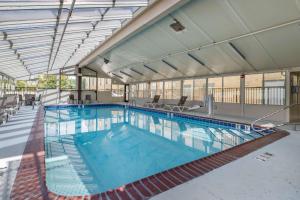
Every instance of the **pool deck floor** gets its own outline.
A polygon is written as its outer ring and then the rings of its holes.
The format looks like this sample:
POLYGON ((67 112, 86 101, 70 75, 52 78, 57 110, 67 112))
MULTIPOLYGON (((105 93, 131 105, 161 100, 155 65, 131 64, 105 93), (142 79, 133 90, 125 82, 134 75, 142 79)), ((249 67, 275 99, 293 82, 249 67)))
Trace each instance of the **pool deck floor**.
MULTIPOLYGON (((220 199, 225 200, 270 199, 274 200, 289 199, 300 199, 300 132, 290 131, 290 135, 283 138, 237 159, 200 176, 195 177, 184 183, 152 197, 151 199, 159 200, 178 199, 192 200, 201 199, 211 200, 220 199)), ((37 112, 37 107, 33 112, 31 107, 22 107, 20 111, 6 124, 0 126, 0 199, 59 199, 59 197, 52 198, 47 192, 44 187, 44 175, 45 173, 43 163, 44 155, 42 143, 35 143, 32 141, 42 141, 41 134, 43 132, 42 122, 42 112, 37 112)), ((102 199, 102 196, 94 196, 94 199, 102 199)), ((236 120, 231 117, 229 120, 238 121, 242 119, 236 120)), ((108 196, 105 199, 115 199, 108 196)), ((196 169, 192 165, 190 169, 196 169)), ((91 197, 86 197, 81 199, 88 199, 91 197)), ((117 194, 116 199, 119 199, 117 194)))
POLYGON ((190 181, 186 183, 173 188, 152 198, 152 200, 198 200, 202 199, 209 200, 291 200, 300 200, 300 132, 290 132, 290 135, 255 151, 241 158, 190 181))

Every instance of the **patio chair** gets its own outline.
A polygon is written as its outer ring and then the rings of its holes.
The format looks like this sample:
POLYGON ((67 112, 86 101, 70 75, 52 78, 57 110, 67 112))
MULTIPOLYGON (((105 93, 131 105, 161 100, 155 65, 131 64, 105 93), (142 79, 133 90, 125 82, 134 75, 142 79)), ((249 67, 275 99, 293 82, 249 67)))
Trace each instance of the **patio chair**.
POLYGON ((37 99, 35 99, 35 103, 37 106, 37 102, 40 106, 42 103, 41 98, 42 100, 42 95, 40 93, 37 99))
POLYGON ((22 106, 24 102, 23 97, 20 93, 18 96, 19 102, 19 107, 21 107, 22 106))
POLYGON ((75 100, 74 94, 70 94, 69 96, 68 103, 70 104, 74 104, 75 100))
POLYGON ((6 111, 8 115, 14 115, 18 109, 19 107, 17 101, 17 96, 15 95, 6 95, 8 96, 4 96, 4 100, 3 105, 4 106, 0 107, 6 111))
POLYGON ((32 97, 35 95, 31 94, 26 94, 24 95, 25 99, 25 106, 27 106, 32 105, 33 101, 32 103, 32 97))
POLYGON ((149 106, 153 107, 156 107, 158 104, 160 97, 160 95, 155 95, 152 101, 153 102, 147 102, 143 105, 146 107, 146 106, 151 107, 149 106))
POLYGON ((182 112, 185 108, 188 108, 185 106, 184 105, 188 97, 186 96, 181 96, 181 97, 178 103, 176 104, 165 104, 164 108, 170 109, 171 111, 175 111, 173 110, 178 109, 178 111, 182 112))
POLYGON ((85 94, 85 104, 91 104, 92 100, 91 102, 91 95, 87 94, 86 96, 85 94))

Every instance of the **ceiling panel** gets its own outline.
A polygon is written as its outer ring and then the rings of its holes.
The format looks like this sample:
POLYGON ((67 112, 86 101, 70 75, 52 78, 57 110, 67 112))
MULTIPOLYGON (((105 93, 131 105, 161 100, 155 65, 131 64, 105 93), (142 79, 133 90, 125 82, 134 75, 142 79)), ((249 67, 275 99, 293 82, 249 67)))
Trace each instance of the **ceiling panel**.
POLYGON ((228 0, 238 14, 243 20, 249 28, 252 31, 261 29, 269 27, 297 19, 300 17, 299 0, 251 0, 247 1, 243 0, 228 0))
POLYGON ((300 50, 300 27, 297 23, 296 25, 289 26, 284 28, 278 29, 258 35, 258 38, 269 53, 280 66, 281 67, 298 67, 300 64, 300 58, 299 54, 300 50))
POLYGON ((243 71, 243 68, 236 63, 230 56, 225 53, 217 46, 212 46, 214 47, 206 48, 202 49, 193 53, 199 58, 208 66, 213 70, 218 73, 229 73, 234 72, 243 71))
POLYGON ((207 75, 211 74, 211 73, 208 69, 186 54, 177 54, 177 55, 169 57, 166 60, 173 64, 182 72, 187 76, 207 75))

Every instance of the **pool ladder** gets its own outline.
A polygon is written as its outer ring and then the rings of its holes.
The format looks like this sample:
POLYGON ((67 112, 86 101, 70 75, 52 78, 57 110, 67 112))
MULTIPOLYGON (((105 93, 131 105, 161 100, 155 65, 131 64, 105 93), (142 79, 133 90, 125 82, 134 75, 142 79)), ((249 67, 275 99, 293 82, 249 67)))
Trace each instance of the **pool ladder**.
POLYGON ((279 113, 298 104, 291 104, 293 105, 289 105, 282 108, 274 112, 270 113, 267 114, 262 117, 259 118, 255 120, 251 123, 251 126, 252 130, 253 130, 260 133, 261 132, 274 128, 286 125, 289 123, 285 123, 277 125, 273 127, 262 128, 260 129, 256 129, 255 124, 260 121, 267 118, 279 113))

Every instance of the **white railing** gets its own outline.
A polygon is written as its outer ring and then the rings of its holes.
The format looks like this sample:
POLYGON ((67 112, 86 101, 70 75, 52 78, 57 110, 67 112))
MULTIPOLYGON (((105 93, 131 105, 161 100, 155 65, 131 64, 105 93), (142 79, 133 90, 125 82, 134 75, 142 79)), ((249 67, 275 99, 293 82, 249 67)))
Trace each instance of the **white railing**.
POLYGON ((252 130, 256 131, 257 132, 262 132, 272 128, 278 127, 286 125, 286 123, 281 124, 271 127, 257 129, 256 130, 255 125, 257 122, 272 116, 281 112, 298 104, 291 104, 293 105, 289 105, 282 108, 278 110, 271 113, 269 113, 265 115, 264 116, 257 119, 252 122, 251 125, 252 130))

